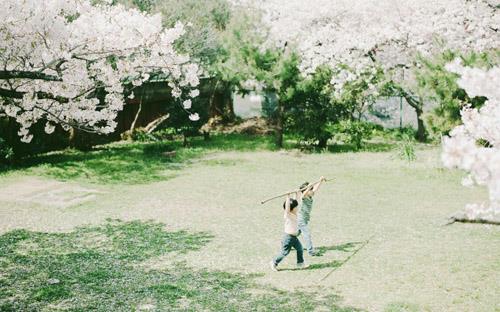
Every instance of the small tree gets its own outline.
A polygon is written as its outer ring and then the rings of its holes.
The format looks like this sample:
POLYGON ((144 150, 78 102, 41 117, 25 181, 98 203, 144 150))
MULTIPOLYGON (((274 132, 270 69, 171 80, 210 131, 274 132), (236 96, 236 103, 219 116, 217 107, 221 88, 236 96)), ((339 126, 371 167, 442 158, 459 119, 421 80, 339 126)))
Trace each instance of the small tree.
POLYGON ((286 125, 286 118, 287 110, 294 101, 299 83, 302 79, 299 68, 300 60, 297 54, 291 48, 286 46, 282 49, 276 47, 264 49, 260 46, 261 41, 252 41, 240 46, 241 52, 241 60, 246 64, 252 79, 244 83, 243 89, 248 88, 262 92, 276 94, 276 110, 270 117, 275 120, 276 125, 275 142, 278 147, 283 147, 283 135, 286 125))
POLYGON ((349 109, 346 102, 339 101, 335 101, 333 97, 333 88, 330 82, 332 78, 332 70, 328 67, 318 67, 312 75, 301 80, 292 94, 286 102, 287 129, 297 134, 304 140, 310 142, 315 142, 319 148, 326 148, 328 139, 332 138, 332 133, 329 128, 332 124, 336 124, 341 120, 349 116, 349 109))

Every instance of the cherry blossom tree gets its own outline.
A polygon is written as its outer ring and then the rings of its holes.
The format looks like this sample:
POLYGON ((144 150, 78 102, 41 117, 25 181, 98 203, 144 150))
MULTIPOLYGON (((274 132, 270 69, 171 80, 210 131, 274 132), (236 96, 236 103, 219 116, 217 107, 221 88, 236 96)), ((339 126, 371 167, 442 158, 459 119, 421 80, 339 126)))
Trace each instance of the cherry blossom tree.
MULTIPOLYGON (((417 57, 430 55, 448 49, 464 51, 496 48, 498 44, 498 32, 500 28, 500 16, 497 12, 499 6, 492 2, 483 0, 452 0, 446 1, 424 0, 420 1, 402 0, 340 0, 336 1, 322 0, 309 1, 293 0, 288 1, 272 0, 233 0, 239 5, 251 6, 261 11, 263 22, 267 25, 270 35, 270 44, 282 45, 286 43, 294 43, 302 58, 302 71, 307 74, 313 72, 318 65, 329 64, 336 69, 342 63, 349 73, 341 74, 332 81, 339 92, 342 92, 345 82, 338 79, 343 77, 352 81, 367 71, 366 67, 382 66, 387 74, 387 84, 381 84, 384 88, 384 95, 393 95, 402 96, 416 111, 418 116, 420 139, 424 139, 425 131, 422 117, 424 102, 423 96, 419 91, 411 69, 420 66, 417 57)), ((373 88, 374 92, 378 92, 377 88, 373 88)))
POLYGON ((199 82, 197 65, 190 62, 189 57, 175 52, 174 43, 184 32, 183 25, 179 23, 170 29, 163 29, 160 15, 148 15, 137 10, 127 9, 120 5, 99 4, 86 0, 3 0, 0 15, 0 113, 15 119, 20 125, 19 135, 24 143, 31 140, 30 127, 40 121, 46 122, 45 131, 50 134, 58 123, 66 130, 73 128, 96 133, 111 133, 116 125, 115 119, 125 102, 125 96, 133 97, 133 89, 154 77, 160 76, 166 80, 173 96, 180 99, 191 120, 196 120, 198 115, 189 113, 189 98, 198 94, 196 88, 199 82))
POLYGON ((463 181, 464 185, 469 186, 475 184, 488 186, 489 194, 489 204, 471 204, 466 206, 466 220, 495 221, 500 222, 500 87, 500 66, 487 70, 460 66, 460 60, 447 65, 447 69, 460 75, 458 83, 471 97, 484 96, 488 99, 480 109, 467 107, 462 110, 462 125, 458 126, 451 131, 450 136, 443 139, 443 150, 442 159, 445 166, 451 168, 460 168, 470 173, 463 181))
POLYGON ((481 49, 497 47, 493 33, 497 33, 500 26, 500 19, 496 13, 497 7, 485 0, 461 0, 439 1, 428 0, 416 1, 406 0, 402 1, 388 0, 381 1, 373 0, 340 0, 336 1, 322 0, 315 0, 313 4, 299 0, 284 1, 276 0, 263 0, 257 1, 235 0, 236 3, 254 6, 263 11, 263 20, 269 28, 270 38, 274 43, 295 42, 302 55, 304 72, 314 70, 317 66, 327 63, 333 64, 344 63, 352 65, 359 64, 364 65, 366 59, 376 57, 383 65, 392 66, 413 61, 416 52, 428 54, 443 47, 462 50, 470 48, 481 49))

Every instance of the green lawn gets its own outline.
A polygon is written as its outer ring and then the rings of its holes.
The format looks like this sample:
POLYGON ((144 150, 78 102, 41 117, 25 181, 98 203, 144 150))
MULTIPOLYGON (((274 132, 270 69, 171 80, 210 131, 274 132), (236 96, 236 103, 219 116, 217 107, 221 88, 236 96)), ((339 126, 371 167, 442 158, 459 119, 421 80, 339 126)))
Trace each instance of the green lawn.
POLYGON ((310 311, 317 307, 321 310, 416 311, 494 311, 500 309, 500 227, 474 224, 442 225, 450 214, 460 210, 466 203, 486 200, 487 194, 483 188, 466 189, 460 185, 461 173, 443 169, 439 162, 439 148, 419 146, 415 163, 398 160, 394 150, 369 148, 357 154, 338 147, 343 153, 303 153, 296 151, 271 151, 271 139, 243 140, 225 137, 210 143, 195 140, 188 149, 174 144, 113 144, 88 153, 69 151, 32 158, 28 165, 2 173, 0 180, 0 310, 157 310, 266 311, 283 310, 310 311), (269 271, 268 262, 278 252, 283 224, 280 200, 260 205, 260 200, 299 185, 304 181, 317 179, 321 174, 335 181, 325 184, 316 196, 312 218, 313 238, 322 256, 306 259, 312 266, 306 270, 294 270, 294 252, 285 260, 279 273, 269 271), (95 194, 84 201, 57 206, 57 189, 67 190, 91 189, 95 194), (175 158, 166 158, 160 154, 173 149, 178 150, 175 158))

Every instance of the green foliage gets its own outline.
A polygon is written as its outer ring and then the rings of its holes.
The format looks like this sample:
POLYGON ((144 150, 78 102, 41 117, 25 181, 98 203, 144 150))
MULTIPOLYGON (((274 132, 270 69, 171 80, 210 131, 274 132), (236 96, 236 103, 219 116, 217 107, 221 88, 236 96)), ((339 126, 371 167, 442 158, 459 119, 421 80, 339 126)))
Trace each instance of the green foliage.
POLYGON ((180 50, 187 53, 205 67, 209 67, 217 62, 220 57, 225 57, 226 55, 222 39, 222 33, 231 19, 230 8, 226 0, 210 0, 206 1, 186 0, 182 1, 172 0, 158 1, 156 5, 152 8, 152 12, 161 12, 165 26, 172 27, 179 21, 190 26, 186 27, 186 33, 177 43, 180 50))
POLYGON ((130 136, 130 139, 137 142, 156 142, 160 141, 173 140, 175 135, 179 134, 178 130, 172 127, 168 127, 153 132, 148 134, 143 128, 136 128, 130 136))
POLYGON ((278 106, 278 99, 275 93, 273 92, 266 92, 261 96, 263 97, 262 108, 262 113, 265 118, 272 119, 276 119, 276 117, 278 106))
POLYGON ((57 126, 53 134, 46 134, 44 130, 45 126, 45 122, 39 122, 33 125, 30 129, 30 133, 34 134, 34 136, 30 143, 21 142, 18 133, 20 125, 11 118, 6 118, 0 117, 0 163, 10 163, 23 157, 62 148, 68 145, 68 132, 64 131, 61 127, 57 126))
POLYGON ((185 25, 185 35, 177 41, 177 48, 181 51, 187 53, 201 64, 205 66, 216 63, 220 55, 225 55, 223 46, 222 35, 231 19, 232 15, 231 9, 229 3, 224 0, 208 0, 204 1, 188 0, 179 1, 177 0, 118 0, 116 1, 137 8, 142 11, 153 13, 161 13, 163 18, 163 22, 166 27, 172 27, 179 21, 185 25))
POLYGON ((286 292, 253 282, 255 276, 215 271, 193 269, 180 262, 173 261, 175 255, 196 251, 205 246, 213 237, 207 233, 191 233, 184 231, 166 231, 164 224, 138 221, 126 222, 116 220, 97 226, 80 227, 70 233, 46 233, 16 230, 0 235, 0 242, 0 288, 0 311, 34 311, 59 309, 75 311, 124 311, 150 309, 162 311, 291 311, 312 311, 318 307, 327 308, 331 311, 356 311, 351 308, 341 308, 337 305, 338 297, 333 294, 328 295, 302 292, 286 292), (149 266, 153 262, 163 265, 149 266), (166 265, 163 259, 170 259, 166 265))
POLYGON ((6 141, 0 137, 0 165, 2 164, 6 164, 11 163, 14 157, 14 153, 13 148, 9 145, 8 145, 6 141))
POLYGON ((372 136, 375 137, 379 137, 384 140, 387 141, 400 141, 409 138, 415 138, 416 134, 416 130, 413 127, 409 126, 405 126, 407 127, 399 128, 386 129, 382 128, 376 126, 372 132, 372 136))
POLYGON ((383 312, 418 312, 424 310, 416 304, 411 303, 399 302, 395 302, 397 303, 392 303, 386 306, 386 307, 383 312))
POLYGON ((130 133, 129 137, 121 137, 128 140, 129 139, 138 142, 146 142, 157 141, 156 137, 150 133, 146 133, 148 132, 143 128, 135 128, 132 133, 130 133))
POLYGON ((191 0, 180 1, 176 0, 157 1, 152 11, 161 13, 166 27, 173 27, 179 20, 186 25, 186 33, 177 43, 177 47, 180 51, 188 53, 192 59, 202 66, 210 78, 223 82, 213 86, 214 90, 233 89, 239 85, 241 81, 249 79, 249 64, 245 60, 245 47, 250 44, 258 46, 258 42, 262 40, 257 33, 255 23, 256 19, 247 12, 242 10, 238 10, 226 0, 209 0, 205 1, 191 0))
POLYGON ((333 77, 335 77, 342 73, 350 73, 354 78, 351 80, 345 82, 340 90, 336 90, 335 95, 335 100, 345 106, 349 111, 352 118, 360 120, 364 112, 369 109, 379 96, 378 88, 380 89, 386 78, 383 69, 376 65, 366 67, 361 70, 354 69, 344 64, 342 64, 333 71, 333 77))
MULTIPOLYGON (((247 46, 258 46, 262 39, 255 24, 258 19, 249 12, 238 9, 226 0, 181 0, 120 0, 120 2, 153 13, 162 13, 163 23, 166 27, 173 27, 176 23, 181 22, 185 25, 185 34, 175 42, 178 51, 188 54, 190 58, 204 69, 206 77, 214 83, 209 84, 211 94, 218 92, 231 92, 239 87, 241 82, 250 78, 252 64, 245 59, 247 56, 245 51, 247 46)), ((206 95, 206 98, 202 100, 205 110, 212 95, 206 95)))
POLYGON ((189 115, 183 108, 181 103, 177 103, 177 105, 169 105, 166 110, 170 117, 159 127, 160 130, 171 129, 165 132, 175 132, 175 134, 180 134, 188 136, 198 135, 201 127, 208 121, 209 115, 208 108, 211 94, 208 88, 210 88, 208 81, 202 81, 202 85, 200 85, 200 95, 192 100, 191 111, 197 113, 200 118, 198 121, 192 121, 189 119, 189 115))
POLYGON ((319 67, 311 77, 299 81, 295 89, 290 88, 285 102, 287 113, 286 125, 288 130, 300 136, 302 140, 311 143, 317 143, 318 147, 322 148, 326 147, 327 141, 331 138, 332 134, 328 127, 337 123, 341 120, 349 116, 349 112, 344 102, 337 102, 332 99, 332 91, 330 82, 332 77, 332 71, 327 67, 319 67))
POLYGON ((136 5, 139 10, 147 12, 151 11, 151 10, 155 4, 156 4, 157 0, 132 0, 133 4, 136 5))
POLYGON ((433 138, 438 139, 443 135, 448 134, 451 129, 460 124, 460 111, 466 105, 473 107, 480 107, 485 101, 485 97, 480 97, 470 98, 463 89, 460 88, 457 83, 458 75, 449 72, 445 69, 445 65, 457 58, 461 59, 464 65, 475 67, 490 68, 499 62, 499 52, 492 52, 460 54, 452 51, 447 51, 442 54, 433 58, 418 58, 423 67, 415 70, 416 78, 420 89, 427 93, 430 100, 437 102, 438 106, 429 113, 426 117, 426 122, 433 138))
POLYGON ((412 137, 407 136, 397 144, 397 154, 398 158, 402 160, 406 160, 407 162, 411 162, 416 160, 415 142, 410 138, 412 137))
POLYGON ((351 120, 345 120, 337 124, 330 124, 329 129, 330 133, 335 134, 341 134, 341 138, 344 143, 350 144, 354 145, 356 149, 361 149, 363 145, 363 140, 370 138, 373 132, 374 126, 373 124, 361 121, 351 120))

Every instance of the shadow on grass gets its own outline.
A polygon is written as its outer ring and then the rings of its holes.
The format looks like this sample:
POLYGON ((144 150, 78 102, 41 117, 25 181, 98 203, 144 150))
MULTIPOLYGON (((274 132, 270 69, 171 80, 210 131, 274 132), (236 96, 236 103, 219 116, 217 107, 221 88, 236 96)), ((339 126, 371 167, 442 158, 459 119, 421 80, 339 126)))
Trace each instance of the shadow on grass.
MULTIPOLYGON (((226 151, 230 150, 243 151, 251 151, 261 149, 272 150, 273 146, 271 137, 256 137, 244 135, 221 135, 213 137, 210 141, 205 141, 201 138, 193 138, 188 147, 183 147, 180 141, 169 141, 148 143, 144 142, 121 142, 98 146, 91 150, 86 152, 70 149, 38 155, 23 159, 16 165, 9 167, 0 167, 0 174, 11 172, 15 170, 23 170, 33 174, 47 176, 62 180, 84 179, 88 182, 114 184, 137 184, 165 180, 175 176, 175 170, 183 169, 195 159, 210 151, 226 151), (166 173, 165 170, 171 171, 166 173)), ((234 162, 222 161, 221 163, 211 162, 210 165, 233 165, 234 162)))
POLYGON ((287 268, 279 269, 279 271, 294 271, 313 270, 329 268, 337 268, 343 265, 343 261, 333 260, 333 261, 321 263, 311 264, 306 268, 305 269, 301 268, 287 268))
POLYGON ((315 249, 317 256, 322 256, 328 251, 335 251, 350 252, 354 251, 355 247, 360 244, 362 244, 362 242, 350 242, 338 245, 326 246, 322 246, 315 248, 315 249))
POLYGON ((134 311, 139 310, 182 311, 312 311, 322 307, 330 311, 358 311, 349 307, 343 308, 338 306, 339 297, 333 294, 325 294, 321 292, 287 292, 253 282, 256 275, 237 274, 218 271, 198 270, 188 267, 185 263, 173 262, 160 269, 148 268, 146 260, 155 260, 160 256, 171 255, 172 260, 176 253, 185 253, 200 249, 211 240, 212 236, 206 233, 190 233, 185 231, 167 232, 162 224, 151 222, 123 222, 115 220, 100 226, 81 227, 70 233, 46 233, 15 230, 0 236, 0 310, 7 311, 69 310, 76 311, 134 311))
MULTIPOLYGON (((276 150, 272 136, 256 136, 236 134, 214 135, 208 142, 201 137, 191 138, 188 147, 183 147, 181 141, 147 142, 119 142, 96 147, 90 151, 84 152, 70 149, 29 157, 21 160, 18 164, 8 167, 0 167, 0 175, 17 170, 26 171, 31 174, 47 176, 61 180, 83 180, 93 183, 116 184, 140 184, 169 179, 176 175, 176 171, 184 168, 195 160, 208 152, 225 151, 235 151, 276 150)), ((368 143, 359 151, 386 151, 392 149, 394 145, 387 143, 368 143)), ((330 152, 340 153, 356 151, 355 147, 350 145, 334 145, 329 147, 330 152)), ((237 164, 239 160, 210 160, 205 164, 228 166, 237 164)), ((294 144, 287 141, 285 148, 293 148, 294 144)))
POLYGON ((175 170, 182 169, 192 159, 198 157, 202 154, 202 150, 193 148, 185 149, 177 149, 175 143, 118 143, 101 146, 87 152, 72 150, 66 150, 39 155, 24 159, 22 163, 10 169, 27 170, 31 173, 52 177, 62 180, 84 179, 90 182, 109 183, 136 184, 168 179, 170 177, 165 174, 165 170, 175 170), (166 155, 164 154, 176 150, 175 155, 166 155))
MULTIPOLYGON (((340 245, 324 246, 316 247, 315 249, 317 257, 323 256, 326 252, 331 251, 339 251, 349 253, 355 252, 357 247, 364 242, 349 242, 340 245)), ((343 265, 346 261, 333 260, 333 261, 311 264, 308 266, 306 270, 312 270, 330 268, 338 268, 343 265)), ((297 268, 285 268, 279 270, 283 271, 291 271, 304 270, 297 268)))

